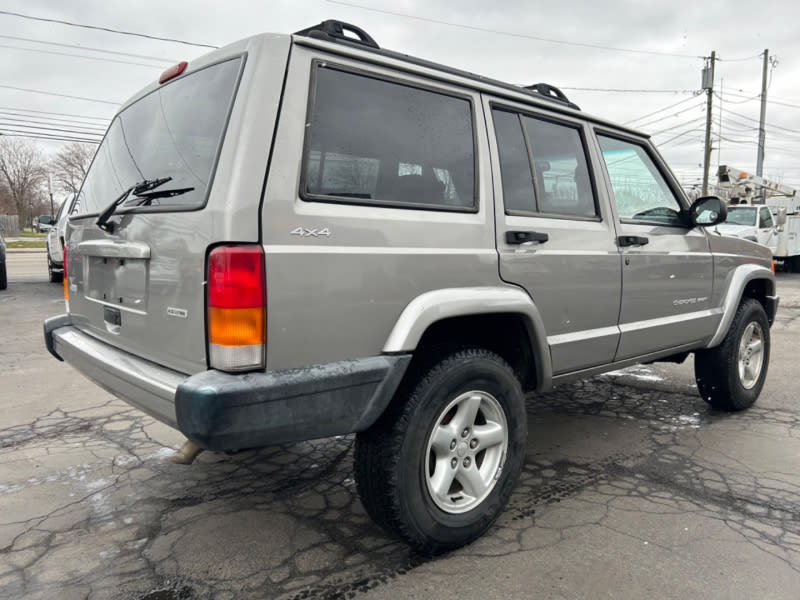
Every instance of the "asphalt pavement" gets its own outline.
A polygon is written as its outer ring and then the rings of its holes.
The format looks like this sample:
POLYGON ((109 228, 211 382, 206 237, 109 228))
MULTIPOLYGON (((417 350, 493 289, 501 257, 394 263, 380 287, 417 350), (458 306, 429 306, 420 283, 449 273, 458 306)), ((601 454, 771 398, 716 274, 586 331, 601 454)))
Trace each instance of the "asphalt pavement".
POLYGON ((757 406, 736 415, 712 411, 697 394, 691 364, 640 366, 570 384, 528 400, 529 439, 523 475, 506 511, 486 536, 467 547, 435 559, 416 555, 384 533, 366 517, 355 491, 352 469, 352 435, 231 454, 202 453, 191 467, 168 461, 183 440, 179 434, 120 402, 45 352, 41 320, 63 311, 62 286, 47 282, 46 255, 41 252, 9 254, 9 284, 0 299, 0 599, 176 600, 474 598, 625 598, 800 599, 800 409, 797 398, 797 358, 800 352, 800 275, 778 273, 781 307, 772 330, 772 358, 767 382, 757 406))

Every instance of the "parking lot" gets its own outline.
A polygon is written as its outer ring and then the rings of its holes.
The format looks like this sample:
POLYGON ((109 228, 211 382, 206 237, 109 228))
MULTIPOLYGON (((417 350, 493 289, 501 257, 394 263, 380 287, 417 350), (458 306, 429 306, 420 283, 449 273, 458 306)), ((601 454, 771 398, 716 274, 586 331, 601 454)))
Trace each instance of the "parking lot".
POLYGON ((433 559, 415 555, 382 533, 366 516, 356 494, 352 471, 352 436, 229 454, 204 453, 189 467, 168 460, 183 440, 179 434, 120 402, 47 353, 42 338, 41 320, 64 310, 61 285, 48 283, 45 254, 9 253, 9 286, 0 296, 0 598, 175 600, 183 599, 428 598, 800 598, 800 406, 797 399, 797 367, 800 356, 800 275, 778 273, 781 305, 772 332, 772 355, 768 380, 756 407, 738 415, 712 412, 697 394, 691 364, 640 366, 564 386, 547 395, 528 398, 528 455, 521 480, 504 515, 486 536, 464 549, 433 559))

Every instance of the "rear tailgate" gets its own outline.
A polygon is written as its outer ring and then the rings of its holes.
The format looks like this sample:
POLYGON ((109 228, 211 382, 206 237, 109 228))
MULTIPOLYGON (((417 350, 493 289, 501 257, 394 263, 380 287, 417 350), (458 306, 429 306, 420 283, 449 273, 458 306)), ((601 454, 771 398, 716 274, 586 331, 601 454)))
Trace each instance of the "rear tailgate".
POLYGON ((258 209, 289 49, 289 36, 262 36, 253 37, 198 59, 178 77, 146 89, 126 105, 112 123, 88 173, 68 221, 67 274, 68 308, 73 326, 105 343, 187 375, 206 369, 205 296, 207 252, 216 244, 230 242, 259 242, 258 209), (104 223, 103 214, 116 199, 120 202, 104 223))

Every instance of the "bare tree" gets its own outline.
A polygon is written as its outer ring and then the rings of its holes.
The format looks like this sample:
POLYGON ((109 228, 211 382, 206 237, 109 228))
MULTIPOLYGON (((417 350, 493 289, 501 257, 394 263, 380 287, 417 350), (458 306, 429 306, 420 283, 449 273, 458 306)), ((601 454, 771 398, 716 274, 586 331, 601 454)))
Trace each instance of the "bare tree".
POLYGON ((71 194, 77 194, 95 153, 97 146, 90 144, 73 142, 64 146, 52 159, 50 163, 51 174, 56 184, 64 191, 71 194))
POLYGON ((34 203, 38 206, 41 200, 41 186, 46 176, 45 161, 39 148, 29 141, 24 139, 11 137, 1 137, 0 142, 0 178, 9 192, 21 224, 30 222, 34 203))

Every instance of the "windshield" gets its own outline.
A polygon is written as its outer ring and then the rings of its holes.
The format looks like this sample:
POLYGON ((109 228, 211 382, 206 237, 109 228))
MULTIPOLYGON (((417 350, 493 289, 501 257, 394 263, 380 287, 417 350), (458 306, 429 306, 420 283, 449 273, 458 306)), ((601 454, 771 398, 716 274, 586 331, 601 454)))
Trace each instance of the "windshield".
POLYGON ((167 84, 137 101, 115 117, 96 155, 72 210, 73 215, 97 214, 124 191, 140 181, 171 176, 169 188, 195 188, 181 195, 156 199, 146 207, 195 208, 204 204, 235 90, 242 58, 236 58, 203 69, 167 84))
POLYGON ((725 221, 726 224, 751 226, 755 224, 756 214, 757 209, 754 207, 729 207, 727 217, 725 221))

